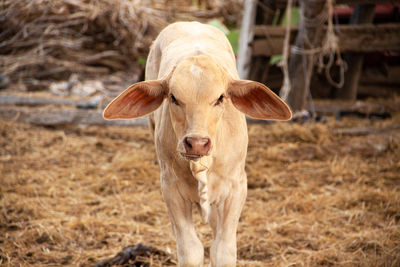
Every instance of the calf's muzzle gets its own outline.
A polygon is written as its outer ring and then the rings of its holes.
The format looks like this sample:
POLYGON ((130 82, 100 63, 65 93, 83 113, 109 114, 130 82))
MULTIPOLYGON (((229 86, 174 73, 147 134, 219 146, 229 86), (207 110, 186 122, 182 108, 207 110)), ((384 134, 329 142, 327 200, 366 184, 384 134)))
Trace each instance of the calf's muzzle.
POLYGON ((190 158, 196 159, 197 158, 208 155, 211 148, 211 142, 210 138, 206 137, 185 137, 183 141, 186 152, 184 155, 185 157, 190 158))

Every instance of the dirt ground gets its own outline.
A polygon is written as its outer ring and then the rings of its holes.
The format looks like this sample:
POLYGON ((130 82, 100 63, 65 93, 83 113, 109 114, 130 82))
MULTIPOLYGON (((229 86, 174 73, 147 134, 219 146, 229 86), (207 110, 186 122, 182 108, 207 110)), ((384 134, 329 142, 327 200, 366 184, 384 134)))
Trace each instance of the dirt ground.
MULTIPOLYGON (((240 221, 238 233, 238 266, 400 266, 400 126, 399 97, 395 97, 390 104, 395 111, 390 119, 376 120, 346 117, 339 121, 330 118, 318 123, 249 123, 249 145, 247 162, 248 184, 248 196, 240 221)), ((82 126, 47 127, 11 122, 0 121, 0 266, 90 266, 115 255, 125 247, 141 243, 152 247, 163 253, 154 253, 141 260, 151 266, 176 265, 175 242, 160 191, 159 172, 151 135, 146 127, 116 127, 82 126)), ((202 223, 196 211, 198 233, 206 248, 206 263, 209 263, 208 252, 211 243, 211 229, 202 223)), ((132 261, 129 266, 137 266, 132 261)))

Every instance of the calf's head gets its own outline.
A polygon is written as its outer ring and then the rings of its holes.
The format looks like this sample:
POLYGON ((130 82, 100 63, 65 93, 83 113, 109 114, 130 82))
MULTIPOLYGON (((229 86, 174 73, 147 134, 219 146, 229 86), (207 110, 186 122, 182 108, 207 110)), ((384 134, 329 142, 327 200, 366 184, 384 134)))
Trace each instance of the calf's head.
POLYGON ((103 115, 105 119, 129 119, 144 116, 156 110, 165 100, 167 103, 172 125, 178 142, 177 147, 177 152, 188 159, 195 160, 210 154, 215 147, 215 139, 219 124, 228 105, 232 105, 240 111, 253 118, 271 120, 287 120, 291 118, 291 112, 287 105, 269 89, 261 83, 245 80, 232 80, 223 69, 208 56, 196 56, 181 61, 165 79, 140 82, 132 85, 124 91, 107 106, 103 115))

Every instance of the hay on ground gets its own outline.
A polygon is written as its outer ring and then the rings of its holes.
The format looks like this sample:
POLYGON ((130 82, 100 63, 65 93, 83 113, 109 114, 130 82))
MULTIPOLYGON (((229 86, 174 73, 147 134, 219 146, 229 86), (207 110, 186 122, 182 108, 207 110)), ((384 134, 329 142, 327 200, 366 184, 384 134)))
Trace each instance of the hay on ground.
MULTIPOLYGON (((392 119, 376 121, 347 118, 339 122, 330 119, 327 123, 311 123, 302 125, 294 123, 249 124, 249 149, 246 168, 248 175, 248 197, 240 220, 238 234, 238 266, 398 266, 400 262, 400 177, 400 132, 399 128, 400 118, 398 110, 392 119), (336 130, 350 127, 373 127, 376 131, 360 135, 344 135, 336 130)), ((176 265, 175 241, 161 195, 158 166, 151 135, 146 127, 63 127, 49 128, 2 121, 0 127, 0 233, 0 262, 5 266, 89 266, 118 254, 123 248, 141 243, 163 252, 141 259, 153 266, 176 265)), ((206 248, 206 263, 211 242, 211 229, 202 223, 197 212, 195 216, 198 233, 206 248)))

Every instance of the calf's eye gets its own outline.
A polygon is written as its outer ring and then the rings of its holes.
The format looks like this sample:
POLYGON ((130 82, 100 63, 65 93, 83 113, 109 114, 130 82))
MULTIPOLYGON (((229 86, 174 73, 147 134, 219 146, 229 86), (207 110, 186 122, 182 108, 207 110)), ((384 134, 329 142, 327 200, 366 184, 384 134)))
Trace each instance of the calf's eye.
POLYGON ((224 99, 224 95, 221 95, 215 103, 214 105, 216 106, 221 104, 222 103, 224 99))
POLYGON ((175 96, 171 94, 171 102, 176 105, 180 105, 179 104, 175 97, 173 97, 175 96))

